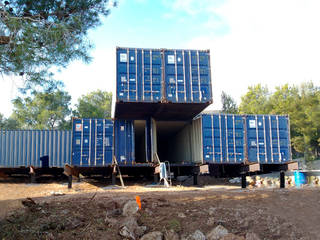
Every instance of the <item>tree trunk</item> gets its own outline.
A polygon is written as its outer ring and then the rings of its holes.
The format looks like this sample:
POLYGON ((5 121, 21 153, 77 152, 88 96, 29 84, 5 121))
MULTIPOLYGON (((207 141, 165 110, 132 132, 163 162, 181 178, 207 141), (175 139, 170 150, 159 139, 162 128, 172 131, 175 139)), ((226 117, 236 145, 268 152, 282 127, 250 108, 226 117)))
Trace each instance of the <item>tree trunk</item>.
POLYGON ((5 45, 9 43, 10 39, 10 37, 6 36, 0 36, 0 45, 5 45))

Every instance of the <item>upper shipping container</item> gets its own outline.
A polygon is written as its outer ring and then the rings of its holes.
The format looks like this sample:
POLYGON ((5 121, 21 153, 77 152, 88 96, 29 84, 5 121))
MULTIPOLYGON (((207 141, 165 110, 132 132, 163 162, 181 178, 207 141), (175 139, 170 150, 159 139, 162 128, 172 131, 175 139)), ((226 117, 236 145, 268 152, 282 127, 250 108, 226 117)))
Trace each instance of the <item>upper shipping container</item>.
POLYGON ((73 118, 73 124, 72 151, 72 165, 82 167, 100 167, 107 166, 112 164, 113 156, 113 121, 108 119, 81 119, 73 118))
POLYGON ((142 119, 149 117, 153 117, 157 119, 191 119, 199 113, 212 102, 212 93, 210 63, 210 54, 209 50, 184 50, 152 49, 117 48, 117 85, 115 109, 114 116, 119 119, 123 118, 142 119), (179 114, 176 113, 179 109, 179 114))
POLYGON ((49 167, 63 167, 66 163, 70 164, 71 160, 71 131, 49 130, 0 130, 0 167, 9 168, 27 167, 31 166, 38 167, 42 166, 40 159, 40 157, 49 156, 49 167))

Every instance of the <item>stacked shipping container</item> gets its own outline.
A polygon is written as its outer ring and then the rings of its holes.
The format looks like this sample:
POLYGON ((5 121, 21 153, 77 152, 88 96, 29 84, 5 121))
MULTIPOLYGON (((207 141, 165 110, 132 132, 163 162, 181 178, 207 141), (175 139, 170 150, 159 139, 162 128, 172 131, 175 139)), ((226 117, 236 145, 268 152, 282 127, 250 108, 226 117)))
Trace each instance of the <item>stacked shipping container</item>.
POLYGON ((191 119, 200 112, 212 102, 210 63, 210 54, 209 50, 204 51, 192 50, 143 49, 126 48, 117 48, 117 85, 115 109, 115 117, 119 119, 146 119, 150 117, 173 120, 182 119, 191 119), (176 114, 178 109, 181 114, 176 114))

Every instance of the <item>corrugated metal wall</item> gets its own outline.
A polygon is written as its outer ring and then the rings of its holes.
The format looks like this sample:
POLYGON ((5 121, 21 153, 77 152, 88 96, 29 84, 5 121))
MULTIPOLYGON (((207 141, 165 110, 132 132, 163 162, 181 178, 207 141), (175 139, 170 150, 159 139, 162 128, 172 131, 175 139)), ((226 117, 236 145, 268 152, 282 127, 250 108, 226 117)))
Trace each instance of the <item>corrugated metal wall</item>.
POLYGON ((167 101, 177 103, 205 103, 211 101, 212 97, 210 63, 210 54, 209 50, 204 51, 194 50, 163 50, 165 61, 164 67, 165 71, 164 79, 165 77, 164 83, 166 91, 164 96, 167 101))
POLYGON ((269 164, 286 162, 291 160, 291 149, 289 119, 287 116, 270 115, 243 115, 221 114, 201 114, 202 124, 203 154, 203 162, 212 163, 228 163, 255 162, 269 164))
POLYGON ((130 165, 135 163, 135 147, 134 126, 134 121, 132 120, 115 120, 114 124, 115 144, 115 155, 119 164, 126 164, 130 165))
POLYGON ((210 62, 210 50, 179 50, 155 49, 117 48, 117 102, 158 102, 189 103, 206 103, 211 102, 212 98, 210 62))
POLYGON ((109 119, 73 119, 73 129, 72 152, 72 164, 76 166, 84 167, 103 166, 111 165, 113 156, 113 121, 109 119))
POLYGON ((0 167, 13 168, 24 166, 27 167, 31 165, 37 167, 41 167, 40 157, 47 155, 49 156, 49 166, 54 167, 62 167, 67 163, 71 163, 71 131, 49 130, 0 130, 0 167))
POLYGON ((279 163, 283 162, 290 161, 291 157, 290 137, 289 130, 289 119, 287 116, 269 115, 247 115, 246 118, 247 140, 248 152, 248 159, 250 162, 271 163, 279 163))
POLYGON ((162 60, 161 51, 157 49, 145 49, 123 48, 117 48, 117 101, 134 102, 160 102, 163 94, 162 91, 162 60))
POLYGON ((244 153, 244 127, 243 116, 237 115, 218 114, 216 115, 202 115, 202 124, 203 146, 203 158, 205 162, 214 163, 238 163, 243 162, 245 158, 244 153))

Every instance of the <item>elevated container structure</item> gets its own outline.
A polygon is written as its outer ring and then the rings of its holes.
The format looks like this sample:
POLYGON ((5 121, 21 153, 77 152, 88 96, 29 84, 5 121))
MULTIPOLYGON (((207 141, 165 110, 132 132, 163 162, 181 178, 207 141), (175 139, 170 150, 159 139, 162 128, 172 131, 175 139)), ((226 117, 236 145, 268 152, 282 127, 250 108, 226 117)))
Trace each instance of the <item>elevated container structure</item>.
POLYGON ((149 49, 133 48, 123 48, 117 47, 117 86, 115 102, 114 117, 118 119, 146 119, 150 117, 159 120, 189 120, 198 114, 212 102, 212 93, 210 63, 210 50, 149 49))

